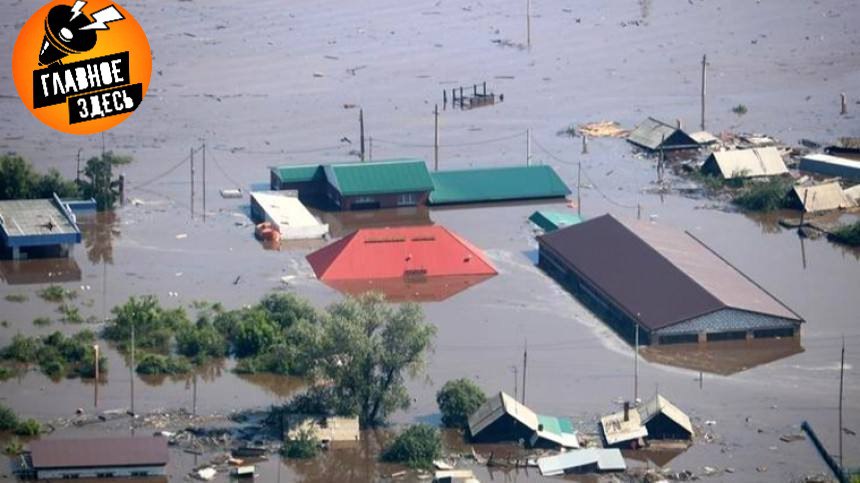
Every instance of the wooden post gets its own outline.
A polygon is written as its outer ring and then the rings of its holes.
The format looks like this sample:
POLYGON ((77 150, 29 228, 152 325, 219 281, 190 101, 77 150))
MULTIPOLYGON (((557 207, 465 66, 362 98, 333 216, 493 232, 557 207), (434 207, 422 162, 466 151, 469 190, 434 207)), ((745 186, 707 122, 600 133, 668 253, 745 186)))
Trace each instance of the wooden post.
POLYGON ((847 112, 847 97, 845 93, 841 93, 841 114, 846 116, 847 112))
POLYGON ((531 165, 531 156, 532 158, 531 149, 531 129, 529 128, 526 132, 527 139, 526 148, 526 165, 529 166, 531 165))
POLYGON ((664 147, 665 139, 665 134, 664 134, 661 141, 660 148, 660 156, 658 162, 657 171, 658 177, 658 181, 662 186, 663 178, 663 169, 665 161, 665 151, 664 147))
POLYGON ((637 312, 637 318, 635 332, 635 346, 634 369, 634 403, 638 404, 638 376, 639 372, 638 368, 639 352, 639 325, 638 321, 639 315, 637 312))
POLYGON ((438 105, 436 105, 434 109, 434 171, 438 171, 439 163, 439 114, 438 105))
POLYGON ((477 96, 478 92, 477 89, 477 85, 475 84, 473 84, 473 96, 477 96))
POLYGON ((196 369, 193 376, 193 398, 192 413, 195 418, 197 415, 197 374, 196 369))
POLYGON ((194 202, 195 198, 194 185, 194 179, 195 175, 194 166, 194 149, 193 146, 190 150, 190 167, 191 189, 191 193, 190 208, 192 221, 194 218, 194 202))
POLYGON ((99 358, 99 347, 97 344, 93 346, 94 352, 94 379, 95 383, 94 394, 94 407, 98 408, 98 387, 100 375, 99 358))
POLYGON ((527 30, 527 45, 529 49, 531 46, 531 0, 526 0, 526 8, 527 30))
POLYGON ((641 204, 637 204, 637 220, 641 220, 641 204))
POLYGON ((843 415, 842 417, 843 409, 843 394, 844 372, 845 348, 844 334, 842 340, 842 345, 840 369, 839 400, 839 425, 838 429, 839 437, 839 462, 840 470, 844 475, 843 450, 843 415))
POLYGON ((206 218, 206 147, 205 140, 203 140, 202 147, 202 200, 203 220, 205 224, 206 218))
POLYGON ((581 195, 581 160, 577 165, 578 169, 577 170, 577 215, 581 218, 582 213, 581 206, 582 208, 581 195))
POLYGON ((443 106, 447 106, 447 90, 445 89, 443 89, 443 106))
POLYGON ((364 124, 363 109, 360 109, 359 113, 360 131, 360 158, 362 162, 365 161, 365 129, 364 124))
POLYGON ((125 177, 124 173, 119 175, 119 192, 121 206, 125 204, 125 177))
POLYGON ((464 96, 463 92, 463 88, 461 85, 459 95, 460 93, 459 99, 460 97, 460 104, 461 108, 464 107, 464 99, 463 101, 464 96))
POLYGON ((80 183, 80 176, 81 172, 80 165, 82 148, 79 148, 78 152, 77 153, 77 163, 76 180, 76 184, 79 185, 80 183))
POLYGON ((587 135, 583 134, 582 135, 582 154, 587 154, 588 152, 588 144, 587 135))
POLYGON ((452 88, 452 108, 455 107, 457 100, 457 93, 456 88, 452 88))
POLYGON ((806 210, 806 206, 808 193, 808 189, 804 189, 803 205, 801 209, 801 213, 800 224, 798 227, 798 233, 801 234, 802 232, 802 228, 804 225, 805 214, 806 210))
POLYGON ((521 402, 524 406, 526 403, 526 389, 527 367, 527 338, 524 345, 523 368, 522 394, 521 402))
POLYGON ((706 111, 706 74, 707 62, 706 55, 703 55, 702 62, 701 85, 701 130, 705 131, 706 127, 705 115, 706 111))
POLYGON ((373 159, 373 143, 372 136, 370 136, 368 140, 369 142, 369 144, 368 157, 371 162, 373 159))
POLYGON ((486 96, 487 94, 486 83, 484 80, 483 85, 483 96, 486 96))
POLYGON ((135 368, 135 324, 132 320, 131 329, 131 340, 130 363, 130 414, 133 418, 135 415, 135 399, 134 390, 135 368))

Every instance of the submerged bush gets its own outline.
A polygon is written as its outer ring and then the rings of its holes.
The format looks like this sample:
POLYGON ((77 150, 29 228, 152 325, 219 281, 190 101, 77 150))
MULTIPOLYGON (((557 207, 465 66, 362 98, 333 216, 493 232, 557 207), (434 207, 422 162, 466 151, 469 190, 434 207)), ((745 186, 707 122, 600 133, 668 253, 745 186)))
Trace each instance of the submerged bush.
POLYGON ((466 379, 459 379, 446 382, 436 396, 436 400, 442 415, 442 421, 445 426, 465 429, 468 425, 468 417, 482 405, 486 399, 484 392, 474 383, 466 379))
POLYGON ((288 458, 303 459, 307 459, 312 458, 318 454, 320 447, 320 442, 309 430, 302 430, 298 432, 298 437, 286 440, 284 443, 281 451, 283 456, 288 458))
POLYGON ((786 200, 786 196, 792 185, 791 180, 775 177, 763 182, 754 183, 750 183, 738 194, 734 197, 733 202, 744 209, 751 211, 772 211, 787 207, 786 200))
POLYGON ((438 430, 426 424, 418 424, 410 427, 396 438, 391 445, 386 448, 382 454, 383 461, 405 464, 413 468, 427 469, 432 468, 432 462, 441 456, 442 448, 440 436, 438 430))
POLYGON ((30 418, 22 421, 18 424, 14 431, 16 435, 28 437, 40 435, 42 428, 41 423, 34 419, 30 418))
POLYGON ((143 375, 174 375, 187 373, 192 370, 192 366, 186 359, 151 353, 144 353, 137 365, 136 372, 143 375))
POLYGON ((0 431, 8 431, 13 430, 17 428, 19 422, 17 416, 11 409, 4 405, 0 404, 0 431))
POLYGON ((841 226, 832 232, 831 238, 839 242, 854 246, 860 246, 860 220, 851 224, 841 226))

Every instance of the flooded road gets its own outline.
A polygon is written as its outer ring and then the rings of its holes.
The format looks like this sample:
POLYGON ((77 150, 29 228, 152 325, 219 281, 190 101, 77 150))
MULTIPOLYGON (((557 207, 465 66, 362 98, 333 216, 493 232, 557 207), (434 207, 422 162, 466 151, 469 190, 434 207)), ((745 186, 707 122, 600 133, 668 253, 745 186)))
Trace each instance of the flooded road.
MULTIPOLYGON (((794 144, 800 137, 824 141, 860 134, 854 104, 848 116, 838 116, 838 93, 860 87, 860 14, 851 0, 834 0, 787 6, 780 2, 658 3, 534 2, 532 49, 504 46, 524 42, 525 23, 520 3, 340 2, 237 2, 211 1, 126 3, 147 32, 155 57, 150 94, 132 118, 104 136, 106 148, 133 155, 136 162, 124 167, 130 202, 115 215, 81 219, 85 239, 68 262, 1 262, 0 344, 16 335, 98 328, 111 309, 132 295, 155 294, 165 306, 187 306, 198 300, 222 301, 229 309, 252 303, 272 290, 296 291, 321 307, 341 294, 316 280, 304 257, 319 244, 283 243, 279 251, 262 249, 246 216, 248 200, 220 199, 217 190, 266 183, 269 165, 350 159, 358 138, 358 111, 345 105, 363 106, 374 159, 413 156, 433 160, 433 108, 446 88, 486 82, 505 102, 471 111, 444 109, 441 118, 441 168, 525 164, 527 128, 534 134, 533 162, 550 164, 575 189, 579 160, 583 166, 582 215, 636 216, 640 204, 643 217, 690 231, 805 318, 799 350, 738 364, 748 369, 722 376, 640 360, 640 398, 660 391, 692 416, 695 425, 716 421, 706 429, 720 437, 715 443, 700 442, 670 461, 672 468, 732 467, 719 481, 783 481, 825 469, 809 442, 785 443, 778 440, 808 419, 833 453, 837 446, 837 397, 841 336, 846 337, 845 428, 860 430, 860 327, 857 323, 860 265, 857 252, 822 240, 803 240, 769 220, 750 218, 705 199, 652 194, 655 161, 637 157, 622 139, 592 139, 584 156, 578 140, 555 134, 573 123, 607 119, 629 128, 648 116, 698 125, 698 67, 703 52, 711 62, 708 129, 762 131, 794 144), (74 302, 88 323, 32 325, 35 317, 59 318, 56 305, 43 302, 36 293, 51 282, 80 292, 74 302), (207 218, 202 221, 199 192, 192 221, 188 153, 204 137, 207 143, 207 218), (730 111, 741 102, 750 109, 741 117, 730 111), (5 299, 13 293, 29 298, 20 304, 5 299)), ((535 266, 537 245, 527 218, 536 208, 569 209, 561 202, 453 208, 406 213, 323 215, 338 236, 358 227, 432 222, 446 226, 485 251, 500 274, 442 301, 423 304, 428 319, 439 328, 426 377, 411 381, 412 409, 394 415, 394 423, 439 422, 434 393, 450 378, 470 377, 489 393, 504 389, 513 395, 518 366, 528 343, 527 404, 539 412, 571 417, 582 431, 593 432, 598 415, 616 410, 619 398, 633 398, 633 350, 535 266)), ((39 169, 55 168, 74 178, 74 155, 81 147, 85 158, 101 152, 102 136, 75 137, 49 132, 25 111, 5 70, 0 81, 0 149, 25 154, 39 169)), ((228 362, 198 378, 198 412, 220 414, 279 403, 301 388, 301 381, 236 376, 228 362)), ((74 379, 54 382, 34 371, 0 384, 0 399, 23 415, 47 420, 72 415, 77 407, 93 411, 94 384, 74 379)), ((262 465, 264 481, 305 481, 365 481, 396 471, 373 460, 373 440, 359 450, 334 451, 315 462, 262 465)), ((192 406, 192 381, 169 379, 136 383, 137 411, 192 406)), ((99 409, 128 408, 130 372, 116 350, 105 348, 110 367, 99 389, 99 409)), ((31 14, 28 2, 0 5, 0 65, 8 65, 18 20, 31 14)), ((193 456, 173 451, 170 473, 178 478, 194 466, 193 456)), ((860 467, 860 439, 845 435, 845 464, 860 467)), ((540 481, 534 469, 495 476, 506 481, 540 481)), ((479 479, 490 480, 487 468, 478 468, 479 479)))

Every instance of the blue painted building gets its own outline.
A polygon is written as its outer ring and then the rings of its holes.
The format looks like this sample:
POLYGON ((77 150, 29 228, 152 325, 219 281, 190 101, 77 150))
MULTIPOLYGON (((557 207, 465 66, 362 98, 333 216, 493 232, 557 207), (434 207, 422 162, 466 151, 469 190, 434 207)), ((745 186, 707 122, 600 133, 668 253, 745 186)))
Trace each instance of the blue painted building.
POLYGON ((50 199, 24 200, 12 200, 0 201, 0 256, 19 260, 35 257, 70 257, 74 246, 82 241, 82 236, 73 211, 55 195, 50 199))

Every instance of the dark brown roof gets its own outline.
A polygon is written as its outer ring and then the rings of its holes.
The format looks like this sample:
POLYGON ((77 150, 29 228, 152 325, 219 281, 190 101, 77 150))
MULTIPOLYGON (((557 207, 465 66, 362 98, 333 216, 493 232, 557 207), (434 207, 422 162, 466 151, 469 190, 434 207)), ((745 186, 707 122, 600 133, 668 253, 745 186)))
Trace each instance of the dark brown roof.
POLYGON ((142 437, 134 438, 59 439, 40 440, 29 443, 33 466, 37 470, 57 468, 148 466, 162 466, 168 463, 167 439, 159 437, 142 437))
POLYGON ((589 281, 632 318, 638 318, 643 326, 653 330, 659 329, 725 308, 730 308, 798 321, 803 319, 777 299, 690 234, 652 223, 633 221, 622 222, 609 215, 604 216, 539 237, 540 247, 554 253, 581 276, 589 281))

